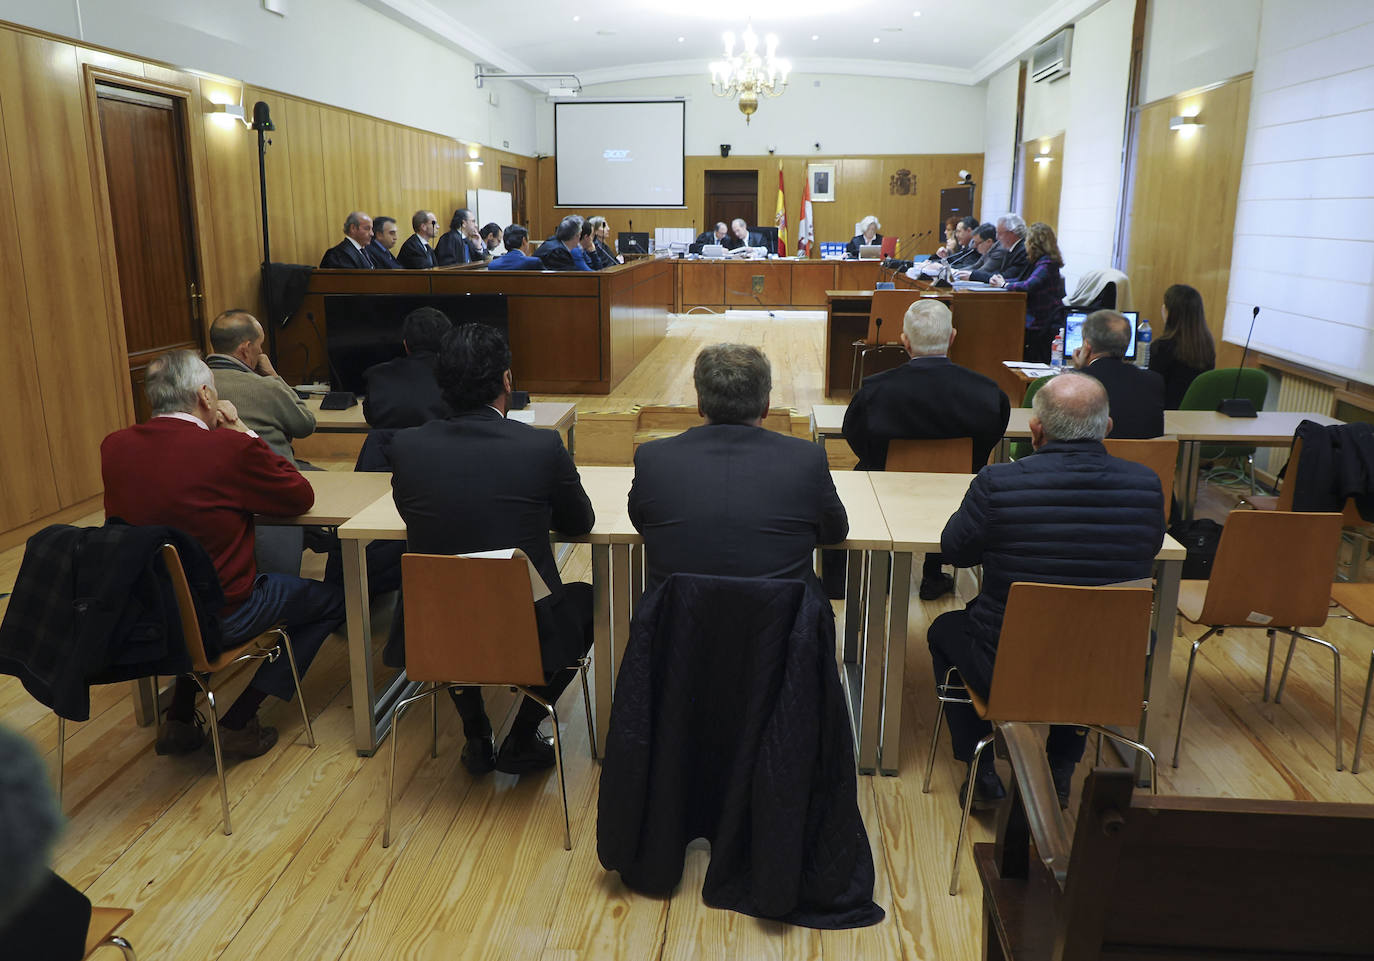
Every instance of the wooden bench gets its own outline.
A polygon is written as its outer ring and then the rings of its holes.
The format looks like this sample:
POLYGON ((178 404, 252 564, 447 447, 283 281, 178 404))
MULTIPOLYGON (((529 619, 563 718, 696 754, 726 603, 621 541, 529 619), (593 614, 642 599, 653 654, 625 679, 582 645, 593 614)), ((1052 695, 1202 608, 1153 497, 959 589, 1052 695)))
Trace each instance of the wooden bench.
POLYGON ((1374 861, 1374 805, 1211 798, 1134 796, 1131 771, 1096 768, 1087 780, 1070 848, 1044 760, 1043 743, 1029 730, 1005 738, 1017 775, 998 817, 997 842, 974 845, 974 856, 984 892, 984 958, 988 961, 1240 961, 1360 958, 1374 957, 1374 925, 1369 918, 1370 866, 1374 861))

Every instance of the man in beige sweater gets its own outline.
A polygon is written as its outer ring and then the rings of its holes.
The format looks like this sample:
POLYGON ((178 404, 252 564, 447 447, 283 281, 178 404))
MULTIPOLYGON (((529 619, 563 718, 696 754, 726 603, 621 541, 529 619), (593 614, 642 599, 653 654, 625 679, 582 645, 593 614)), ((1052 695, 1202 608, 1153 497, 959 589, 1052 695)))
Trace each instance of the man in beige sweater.
MULTIPOLYGON (((240 420, 259 435, 274 452, 303 469, 310 465, 297 464, 291 444, 291 439, 311 435, 316 427, 315 417, 293 390, 276 372, 268 355, 263 351, 264 331, 258 320, 244 310, 232 309, 219 314, 210 327, 211 355, 205 359, 213 373, 218 397, 231 401, 237 409, 240 420)), ((304 541, 303 528, 259 526, 256 538, 256 561, 259 572, 299 575, 304 541)))
POLYGON ((291 439, 312 435, 316 426, 315 417, 295 392, 276 372, 268 355, 263 351, 264 331, 257 319, 244 310, 232 309, 219 314, 210 327, 210 341, 213 352, 206 361, 213 372, 219 397, 232 401, 246 425, 258 433, 273 451, 295 463, 291 439))

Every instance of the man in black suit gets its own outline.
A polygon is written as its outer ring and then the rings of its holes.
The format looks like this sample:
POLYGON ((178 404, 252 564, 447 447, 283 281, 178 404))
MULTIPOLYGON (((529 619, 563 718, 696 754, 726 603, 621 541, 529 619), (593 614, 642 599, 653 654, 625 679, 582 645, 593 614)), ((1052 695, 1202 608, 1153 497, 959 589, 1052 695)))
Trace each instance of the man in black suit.
MULTIPOLYGON (((451 331, 442 342, 437 371, 441 390, 455 415, 395 434, 390 450, 394 500, 408 530, 408 551, 451 554, 519 547, 530 557, 551 594, 534 605, 547 684, 531 690, 553 704, 575 674, 571 666, 590 648, 592 637, 592 590, 587 583, 562 584, 549 540, 550 529, 572 535, 588 533, 594 523, 594 512, 575 467, 558 434, 505 418, 512 390, 511 353, 501 332, 483 324, 464 324, 451 331)), ((474 776, 494 769, 517 774, 554 766, 553 745, 538 732, 546 710, 535 701, 525 699, 497 756, 493 749, 492 730, 478 689, 466 689, 453 695, 467 738, 461 761, 474 776)))
POLYGON ((437 233, 438 222, 433 212, 424 210, 414 212, 412 219, 412 227, 414 232, 402 245, 398 260, 401 266, 407 269, 429 269, 437 266, 437 260, 430 243, 437 233))
POLYGON ((345 239, 325 253, 320 263, 320 268, 353 269, 373 269, 374 265, 365 250, 372 240, 373 226, 371 217, 359 211, 349 213, 344 225, 345 239))
POLYGON ((542 262, 545 269, 552 270, 592 270, 581 243, 584 219, 577 215, 569 215, 561 221, 553 237, 542 244, 535 254, 542 262))
POLYGON ((997 246, 982 264, 974 268, 955 271, 956 279, 986 283, 996 274, 1001 274, 1005 280, 1019 280, 1029 271, 1030 267, 1024 241, 1027 226, 1021 217, 1013 213, 1008 213, 998 217, 996 224, 997 246))
POLYGON ((815 545, 839 543, 848 533, 848 517, 835 489, 823 451, 805 440, 768 430, 761 425, 770 405, 771 373, 767 358, 755 346, 719 344, 703 348, 696 358, 694 374, 699 410, 707 422, 678 436, 644 443, 635 453, 635 474, 628 505, 630 519, 644 539, 648 567, 646 591, 676 572, 730 576, 789 578, 816 582, 811 562, 815 545))
POLYGON ((402 266, 392 254, 391 249, 395 247, 397 240, 397 230, 395 218, 380 216, 373 221, 373 239, 367 247, 366 252, 376 268, 385 269, 398 269, 402 266))
POLYGON ((366 385, 362 411, 367 422, 372 428, 397 429, 418 426, 434 419, 447 418, 451 412, 442 395, 435 372, 442 340, 452 327, 451 321, 443 312, 431 307, 421 307, 410 312, 403 321, 402 336, 406 355, 368 368, 364 373, 366 385))
POLYGON ((712 230, 703 231, 696 239, 693 252, 700 253, 700 248, 709 245, 725 245, 730 232, 725 222, 717 222, 712 230))
MULTIPOLYGON (((901 343, 911 358, 908 364, 867 377, 846 411, 843 428, 845 439, 859 459, 857 470, 885 470, 889 440, 901 439, 973 438, 971 472, 981 469, 1004 434, 1011 409, 1008 397, 990 378, 951 362, 947 355, 955 337, 950 308, 935 300, 916 300, 904 315, 901 343)), ((942 571, 942 557, 937 553, 927 553, 919 590, 922 600, 933 600, 954 589, 954 578, 942 571)))
POLYGON ((1097 378, 1106 387, 1113 427, 1108 437, 1127 439, 1160 437, 1164 432, 1165 383, 1160 373, 1131 365, 1123 359, 1134 333, 1130 323, 1122 314, 1109 310, 1099 310, 1087 315, 1082 328, 1083 342, 1072 358, 1074 366, 1097 378))
POLYGON ((480 243, 478 226, 474 214, 466 208, 455 209, 449 231, 440 237, 434 252, 438 266, 445 266, 485 261, 485 249, 480 243))
POLYGON ((751 230, 743 219, 737 217, 732 221, 730 232, 720 243, 728 250, 736 250, 743 247, 756 248, 764 248, 766 244, 763 235, 751 230))

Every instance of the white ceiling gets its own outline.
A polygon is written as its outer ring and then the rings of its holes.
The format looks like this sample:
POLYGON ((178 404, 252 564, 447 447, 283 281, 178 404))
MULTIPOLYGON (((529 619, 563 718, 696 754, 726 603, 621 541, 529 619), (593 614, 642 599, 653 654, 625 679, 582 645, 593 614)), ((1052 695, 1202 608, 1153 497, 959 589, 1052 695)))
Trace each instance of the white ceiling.
POLYGON ((585 84, 699 73, 723 54, 722 34, 729 29, 740 35, 749 19, 760 38, 771 32, 779 38, 778 55, 791 61, 794 73, 843 73, 975 84, 1023 54, 1033 45, 1105 0, 749 0, 726 0, 706 7, 691 1, 670 3, 641 0, 362 0, 376 10, 465 53, 479 63, 512 73, 573 73, 585 84))

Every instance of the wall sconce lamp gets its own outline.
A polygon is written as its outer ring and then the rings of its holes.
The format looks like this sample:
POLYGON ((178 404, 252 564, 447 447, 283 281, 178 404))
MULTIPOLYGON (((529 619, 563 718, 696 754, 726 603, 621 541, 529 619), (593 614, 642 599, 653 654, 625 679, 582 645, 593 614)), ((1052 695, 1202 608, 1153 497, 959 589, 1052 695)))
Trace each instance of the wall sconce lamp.
POLYGON ((1198 116, 1194 115, 1192 116, 1175 116, 1171 118, 1169 128, 1171 131, 1194 130, 1199 127, 1204 125, 1198 116))
POLYGON ((237 103, 225 103, 211 102, 208 113, 217 124, 224 126, 231 126, 236 122, 248 126, 245 116, 245 111, 242 105, 237 103))
POLYGON ((474 155, 467 159, 466 163, 473 166, 484 166, 484 159, 474 155))
POLYGON ((1050 154, 1050 146, 1047 144, 1041 146, 1039 154, 1032 158, 1034 163, 1043 164, 1052 162, 1053 158, 1050 154))

